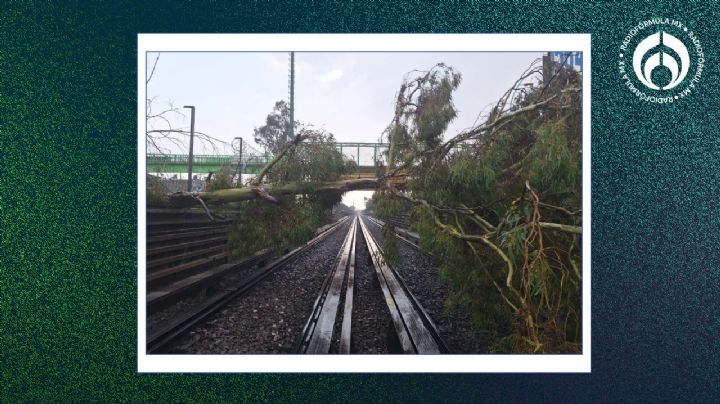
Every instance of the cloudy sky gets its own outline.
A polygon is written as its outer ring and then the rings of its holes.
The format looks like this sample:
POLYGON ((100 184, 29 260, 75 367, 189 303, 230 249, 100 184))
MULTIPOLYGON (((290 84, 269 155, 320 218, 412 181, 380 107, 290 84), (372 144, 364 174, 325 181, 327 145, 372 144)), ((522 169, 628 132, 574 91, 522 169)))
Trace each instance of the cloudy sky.
MULTIPOLYGON (((446 133, 446 138, 472 125, 481 113, 502 94, 540 53, 501 53, 479 52, 454 53, 333 53, 304 52, 296 54, 295 119, 333 132, 339 142, 376 142, 392 118, 394 97, 406 72, 416 69, 426 70, 441 61, 462 72, 463 80, 454 97, 459 114, 446 133)), ((147 90, 155 111, 165 109, 171 104, 181 109, 185 105, 196 105, 196 129, 229 143, 235 137, 242 137, 247 142, 253 142, 253 129, 264 124, 265 118, 277 100, 288 100, 289 53, 264 53, 162 52, 147 90)), ((171 124, 176 128, 188 128, 190 120, 188 116, 170 116, 171 124)), ((157 53, 147 53, 148 74, 152 69, 157 53)), ((166 145, 174 153, 186 153, 188 148, 166 145)), ((221 154, 232 154, 229 147, 221 148, 221 154)), ((196 149, 196 153, 209 153, 209 150, 196 149)))

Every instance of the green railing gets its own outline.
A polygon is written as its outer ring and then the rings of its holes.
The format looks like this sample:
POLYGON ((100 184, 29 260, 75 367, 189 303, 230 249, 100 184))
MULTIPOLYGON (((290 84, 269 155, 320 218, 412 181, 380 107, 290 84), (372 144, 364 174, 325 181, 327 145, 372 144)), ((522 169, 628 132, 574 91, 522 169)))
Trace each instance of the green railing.
MULTIPOLYGON (((188 160, 188 155, 172 154, 147 154, 147 165, 182 165, 187 166, 188 160)), ((230 155, 193 155, 193 165, 236 165, 239 157, 230 155)), ((242 162, 248 165, 263 165, 267 163, 270 158, 266 156, 243 156, 242 162)))
MULTIPOLYGON (((188 169, 188 155, 172 154, 147 154, 147 171, 150 173, 186 173, 188 169)), ((193 158, 193 173, 201 173, 218 172, 224 167, 231 167, 235 172, 238 164, 238 157, 230 155, 195 155, 193 158)), ((246 174, 259 172, 268 162, 268 156, 242 156, 241 172, 246 174)))
MULTIPOLYGON (((362 168, 371 168, 384 159, 382 153, 389 147, 387 143, 342 142, 336 144, 337 149, 341 151, 346 157, 351 158, 362 168)), ((188 155, 178 154, 147 154, 147 171, 151 173, 185 173, 188 169, 188 155)), ((200 173, 217 172, 226 166, 237 169, 238 161, 238 156, 228 155, 193 155, 193 172, 200 173)), ((242 155, 241 173, 256 173, 271 160, 273 156, 242 155)))
MULTIPOLYGON (((383 143, 344 142, 335 144, 338 150, 348 158, 353 159, 357 164, 361 173, 373 170, 380 163, 384 163, 385 159, 383 152, 388 149, 389 144, 383 143)), ((152 173, 188 173, 188 155, 176 154, 147 154, 147 172, 152 173)), ((235 172, 238 167, 238 157, 231 155, 193 155, 193 173, 202 173, 217 172, 228 166, 235 172)), ((240 173, 248 174, 257 173, 272 159, 272 155, 243 155, 240 173)), ((473 146, 466 144, 458 144, 453 147, 452 153, 460 152, 473 146)))

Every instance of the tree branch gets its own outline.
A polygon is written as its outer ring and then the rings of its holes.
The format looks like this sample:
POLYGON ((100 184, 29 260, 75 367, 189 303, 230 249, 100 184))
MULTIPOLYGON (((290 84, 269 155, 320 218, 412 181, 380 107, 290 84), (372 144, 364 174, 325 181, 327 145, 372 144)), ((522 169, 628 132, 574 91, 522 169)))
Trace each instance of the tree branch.
POLYGON ((539 222, 539 226, 542 228, 560 231, 576 234, 582 234, 582 228, 578 226, 567 225, 563 224, 543 222, 539 222))
POLYGON ((285 146, 281 152, 272 159, 262 170, 253 180, 251 184, 255 186, 259 186, 262 182, 263 178, 267 175, 271 168, 275 165, 292 149, 308 137, 310 137, 302 134, 298 134, 292 142, 285 146))
POLYGON ((555 95, 540 102, 535 103, 501 116, 489 123, 486 123, 470 130, 466 132, 462 133, 451 139, 439 147, 440 153, 441 156, 447 154, 450 149, 461 142, 471 139, 475 136, 484 132, 486 132, 500 125, 508 122, 518 116, 525 113, 533 111, 546 105, 558 97, 555 95))
POLYGON ((152 78, 154 74, 159 60, 160 55, 159 51, 154 62, 152 70, 149 76, 146 81, 146 84, 148 84, 152 78))

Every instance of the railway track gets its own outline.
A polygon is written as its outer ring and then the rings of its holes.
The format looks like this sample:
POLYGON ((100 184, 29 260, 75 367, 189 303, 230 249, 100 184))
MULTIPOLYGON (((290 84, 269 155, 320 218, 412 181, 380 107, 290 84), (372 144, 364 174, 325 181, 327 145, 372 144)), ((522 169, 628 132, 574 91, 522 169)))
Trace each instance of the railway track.
POLYGON ((230 222, 223 219, 209 218, 205 212, 197 209, 149 209, 147 217, 148 221, 147 228, 147 306, 149 315, 158 312, 204 287, 233 266, 225 266, 227 259, 226 245, 230 222))
MULTIPOLYGON (((461 354, 484 353, 488 351, 487 334, 484 330, 474 328, 469 311, 462 307, 457 307, 449 313, 445 304, 449 296, 448 286, 440 275, 439 267, 444 260, 443 254, 437 255, 424 250, 419 247, 419 238, 416 233, 395 225, 394 230, 396 239, 402 240, 398 246, 404 259, 392 268, 400 274, 402 280, 434 321, 434 323, 441 332, 451 353, 461 354)), ((367 216, 369 229, 375 236, 379 244, 384 244, 384 235, 383 230, 385 222, 376 218, 367 216)))
MULTIPOLYGON (((406 228, 399 226, 391 221, 390 224, 393 224, 395 233, 397 237, 411 245, 420 251, 425 252, 419 248, 419 235, 416 233, 411 231, 406 228)), ((370 216, 365 216, 369 221, 382 228, 386 224, 383 220, 375 218, 370 216)))
MULTIPOLYGON (((271 262, 238 284, 217 292, 214 296, 185 314, 176 318, 164 326, 149 334, 147 338, 147 353, 158 353, 167 351, 177 339, 185 334, 190 330, 202 323, 210 316, 240 296, 246 293, 270 274, 280 268, 291 263, 303 252, 322 241, 345 223, 349 218, 344 217, 322 231, 314 238, 306 243, 271 262)), ((222 265, 216 272, 227 272, 232 270, 231 266, 247 266, 248 263, 244 261, 222 265)), ((148 305, 150 308, 150 299, 158 299, 158 296, 148 296, 148 305)), ((257 253, 256 257, 252 257, 247 260, 258 260, 257 253)), ((195 283, 191 278, 188 283, 195 283)), ((201 274, 206 277, 207 271, 201 274)))
POLYGON ((305 354, 352 353, 353 338, 352 334, 354 283, 358 238, 363 237, 388 312, 394 329, 399 351, 403 353, 432 354, 447 353, 448 349, 433 321, 407 287, 397 272, 384 260, 382 250, 369 231, 362 217, 355 216, 337 256, 333 270, 327 277, 316 300, 314 307, 294 348, 295 352, 305 354))

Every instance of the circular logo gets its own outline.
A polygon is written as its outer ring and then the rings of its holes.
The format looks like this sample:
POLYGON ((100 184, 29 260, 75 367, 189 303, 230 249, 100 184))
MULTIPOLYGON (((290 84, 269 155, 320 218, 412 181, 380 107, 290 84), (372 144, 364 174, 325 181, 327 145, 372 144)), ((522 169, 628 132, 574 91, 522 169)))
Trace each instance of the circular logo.
POLYGON ((696 35, 681 22, 666 18, 653 18, 639 23, 629 31, 620 47, 619 60, 619 68, 622 80, 627 88, 640 99, 647 102, 662 104, 668 104, 692 94, 696 89, 696 84, 700 81, 705 61, 702 46, 696 35))

